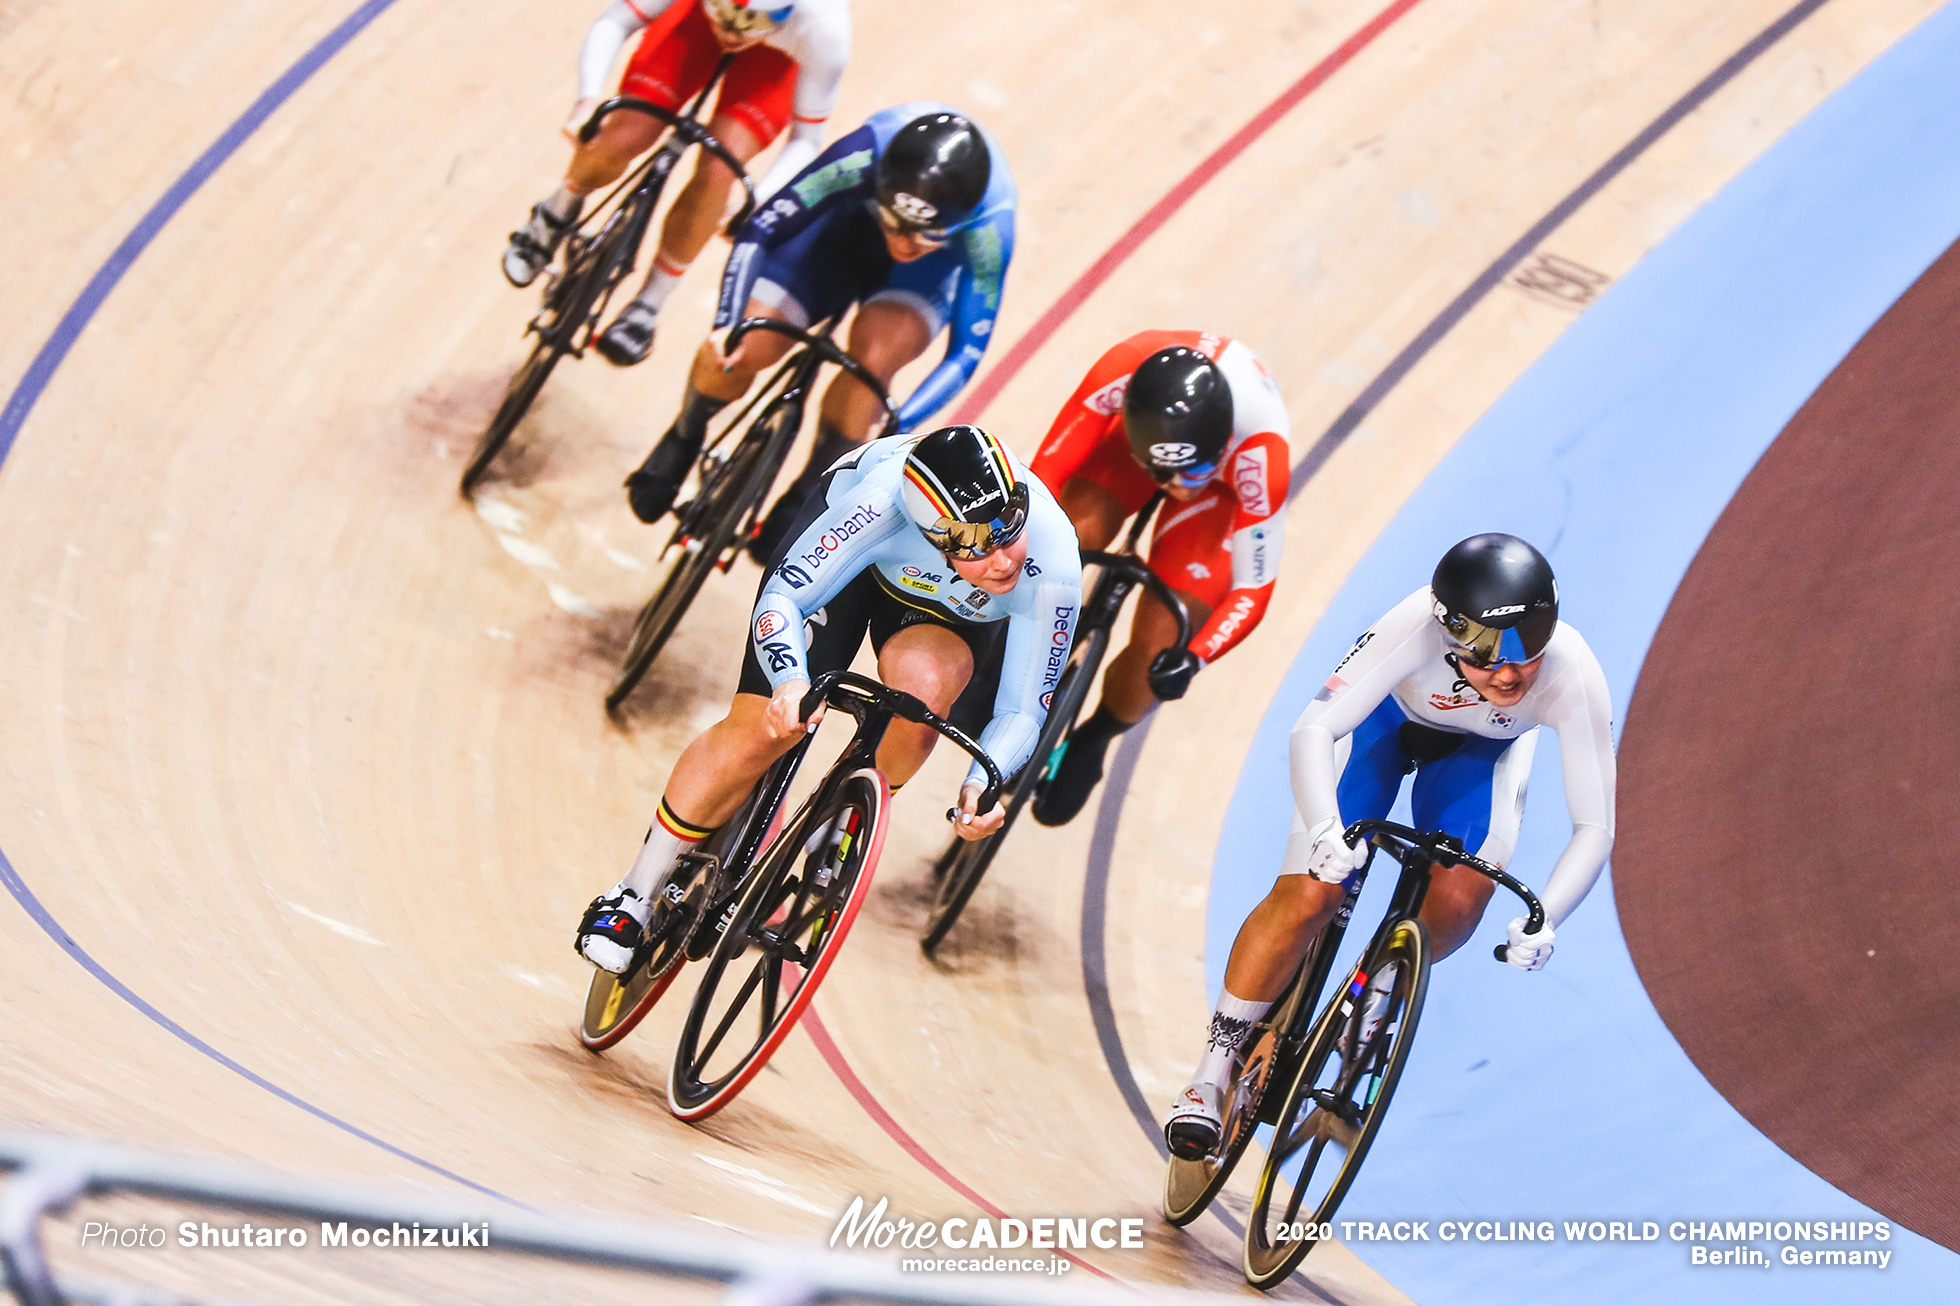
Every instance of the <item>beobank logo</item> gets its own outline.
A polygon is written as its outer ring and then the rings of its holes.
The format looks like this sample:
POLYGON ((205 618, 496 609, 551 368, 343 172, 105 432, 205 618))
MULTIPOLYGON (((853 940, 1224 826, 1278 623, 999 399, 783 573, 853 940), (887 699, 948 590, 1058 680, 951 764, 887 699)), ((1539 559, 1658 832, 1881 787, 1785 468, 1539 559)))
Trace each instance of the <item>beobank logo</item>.
POLYGON ((841 547, 842 543, 871 526, 882 514, 874 507, 866 504, 825 531, 817 540, 813 551, 800 554, 801 561, 812 568, 818 567, 841 547))
POLYGON ((1066 659, 1071 640, 1074 605, 1056 607, 1051 632, 1051 646, 1044 672, 1044 684, 1051 685, 1058 679, 1063 664, 1066 659))

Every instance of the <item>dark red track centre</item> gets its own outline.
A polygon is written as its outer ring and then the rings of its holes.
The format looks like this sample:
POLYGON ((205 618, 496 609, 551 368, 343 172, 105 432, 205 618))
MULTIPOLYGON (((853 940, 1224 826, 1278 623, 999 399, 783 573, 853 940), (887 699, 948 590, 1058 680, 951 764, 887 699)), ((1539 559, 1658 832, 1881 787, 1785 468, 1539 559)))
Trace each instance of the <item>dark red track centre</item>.
POLYGON ((1620 833, 1614 859, 1617 902, 1632 956, 1658 1011, 1699 1069, 1748 1120, 1811 1171, 1896 1221, 1957 1251, 1960 1244, 1960 787, 1960 245, 1953 246, 1893 305, 1783 430, 1713 528, 1672 602, 1641 671, 1620 748, 1620 833))

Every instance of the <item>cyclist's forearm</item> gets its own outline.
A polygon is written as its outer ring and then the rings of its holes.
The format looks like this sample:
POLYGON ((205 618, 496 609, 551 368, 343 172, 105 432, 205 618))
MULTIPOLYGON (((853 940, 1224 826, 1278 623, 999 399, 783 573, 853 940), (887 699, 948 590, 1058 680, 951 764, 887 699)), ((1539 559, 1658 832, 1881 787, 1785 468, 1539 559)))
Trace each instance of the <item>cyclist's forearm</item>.
POLYGON ((1561 924, 1582 901, 1597 880, 1606 862, 1613 840, 1608 831, 1594 824, 1575 825, 1572 836, 1554 868, 1540 897, 1548 922, 1555 927, 1561 924))
POLYGON ((747 304, 754 284, 759 274, 763 250, 759 242, 744 239, 735 246, 724 269, 719 299, 713 329, 720 330, 734 325, 747 304))
POLYGON ((963 388, 977 367, 984 351, 975 345, 963 349, 949 348, 948 357, 940 363, 905 401, 899 410, 900 430, 907 432, 916 431, 963 388))
MULTIPOLYGON (((1013 777, 1030 759, 1039 735, 1041 723, 1039 718, 1023 711, 995 716, 983 732, 979 741, 983 749, 999 768, 1004 779, 1013 777)), ((984 785, 989 781, 985 771, 976 761, 967 772, 966 782, 984 785)))
POLYGON ((772 691, 793 680, 810 680, 807 645, 804 636, 804 617, 795 601, 773 581, 762 592, 754 610, 751 626, 751 636, 756 658, 766 674, 772 691))
POLYGON ((1296 725, 1289 742, 1291 780, 1297 811, 1306 828, 1311 829, 1323 821, 1340 819, 1337 795, 1338 778, 1335 766, 1335 735, 1324 725, 1316 721, 1296 725))
POLYGON ((580 99, 598 98, 604 95, 609 85, 612 66, 628 38, 645 26, 651 16, 665 9, 666 5, 659 0, 644 0, 644 5, 650 12, 644 18, 621 0, 616 0, 594 22, 586 35, 579 58, 578 93, 580 99))
POLYGON ((816 157, 822 146, 823 122, 807 123, 799 120, 794 125, 780 152, 756 187, 756 195, 758 203, 771 197, 816 157))
POLYGON ((1193 633, 1189 648, 1208 664, 1215 661, 1238 644, 1259 625, 1267 609, 1273 585, 1269 582, 1255 587, 1235 588, 1225 596, 1202 629, 1193 633))

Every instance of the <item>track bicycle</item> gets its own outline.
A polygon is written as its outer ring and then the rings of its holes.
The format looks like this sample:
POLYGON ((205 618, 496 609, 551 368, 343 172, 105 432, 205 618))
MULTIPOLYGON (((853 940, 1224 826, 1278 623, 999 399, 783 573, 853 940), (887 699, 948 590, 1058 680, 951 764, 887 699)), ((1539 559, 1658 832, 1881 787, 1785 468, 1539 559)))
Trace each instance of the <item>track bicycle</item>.
MULTIPOLYGON (((1465 852, 1459 840, 1441 832, 1425 833, 1381 819, 1351 824, 1343 834, 1350 847, 1369 839, 1368 861, 1353 874, 1335 915, 1301 966, 1301 976, 1286 998, 1293 1005, 1249 1044, 1246 1067, 1266 1058, 1250 1093, 1233 1086, 1218 1174, 1205 1180, 1207 1202, 1259 1122, 1274 1125, 1246 1224, 1242 1269, 1249 1284, 1267 1291, 1279 1285, 1320 1240, 1331 1237, 1332 1220, 1377 1135, 1406 1062, 1424 1002, 1431 959, 1427 928, 1418 918, 1434 864, 1464 866, 1497 882, 1525 902, 1529 933, 1543 926, 1543 907, 1531 890, 1505 871, 1465 852), (1309 1024, 1301 1018, 1329 970, 1376 850, 1387 852, 1402 868, 1387 913, 1359 959, 1309 1024), (1392 965, 1392 977, 1385 988, 1371 988, 1370 980, 1392 965)), ((1187 1186, 1197 1180, 1196 1163, 1174 1159, 1167 1187, 1167 1209, 1184 1166, 1187 1186)), ((1180 1224, 1204 1208, 1193 1201, 1180 1224)))
MULTIPOLYGON (((858 722, 853 738, 804 804, 790 817, 752 866, 732 863, 726 871, 745 887, 715 918, 713 944, 671 1060, 668 1094, 670 1111, 681 1120, 698 1121, 727 1105, 759 1072, 806 1011, 868 894, 889 820, 889 788, 875 752, 893 718, 925 725, 963 749, 981 765, 989 780, 975 810, 991 811, 1003 786, 999 771, 977 742, 911 695, 854 672, 836 671, 820 676, 800 705, 805 720, 822 702, 852 715, 858 722)), ((808 734, 764 779, 776 806, 809 745, 808 734)))
MULTIPOLYGON (((758 873, 793 874, 796 845, 784 841, 823 831, 826 846, 803 848, 806 855, 837 859, 834 864, 806 864, 800 873, 812 886, 820 878, 841 897, 868 885, 881 847, 889 792, 875 766, 875 750, 892 716, 929 725, 980 760, 991 781, 977 808, 990 811, 1001 787, 997 768, 969 736, 935 716, 915 697, 853 672, 833 672, 819 678, 800 706, 805 720, 824 701, 853 714, 860 724, 855 738, 781 836, 784 798, 808 748, 809 736, 772 764, 735 815, 680 860, 655 906, 628 967, 617 975, 595 968, 579 1027, 580 1043, 595 1052, 611 1047, 630 1033, 666 992, 685 964, 709 956, 737 917, 753 925, 740 911, 758 873)), ((828 936, 824 948, 835 947, 855 916, 857 897, 841 905, 850 914, 828 936)), ((741 1079, 744 1084, 773 1049, 772 1044, 741 1079)), ((703 984, 707 990, 728 962, 724 961, 703 984)), ((700 1118, 722 1105, 715 1106, 684 1118, 700 1118)), ((764 923, 781 931, 772 914, 764 923)), ((816 983, 803 985, 813 997, 816 983)), ((740 1083, 722 1097, 732 1098, 740 1083)))
POLYGON ((1060 763, 1066 743, 1112 639, 1114 625, 1130 593, 1141 584, 1171 612, 1179 627, 1174 648, 1186 648, 1191 636, 1189 614, 1178 597, 1137 554, 1138 541, 1164 495, 1155 494, 1135 516, 1119 552, 1084 551, 1081 562, 1099 567, 1097 582, 1084 601, 1069 662, 1053 692, 1052 703, 1028 765, 1023 768, 1006 798, 1003 827, 984 840, 972 842, 955 839, 934 865, 935 897, 921 946, 930 955, 950 932, 1004 841, 1017 816, 1060 763))
POLYGON ((614 290, 630 274, 668 178, 689 146, 697 145, 729 167, 744 189, 744 202, 728 226, 731 231, 747 221, 755 206, 754 187, 740 160, 699 122, 703 107, 733 59, 724 55, 713 76, 684 113, 678 113, 638 97, 620 96, 602 102, 578 133, 582 142, 590 141, 607 115, 622 110, 644 113, 672 127, 664 142, 584 216, 565 240, 559 264, 548 272, 542 307, 524 329, 537 337, 526 360, 511 377, 499 407, 480 438, 459 482, 460 493, 469 498, 563 357, 581 358, 593 341, 614 290))
POLYGON ((731 354, 751 331, 760 330, 786 336, 804 346, 783 361, 743 407, 708 440, 696 464, 697 486, 694 496, 674 509, 675 527, 660 556, 673 556, 665 575, 637 616, 619 671, 604 701, 608 712, 615 714, 647 673, 712 570, 728 571, 757 531, 764 500, 801 428, 806 405, 824 363, 839 367, 865 386, 884 408, 886 416, 880 435, 896 433, 899 417, 882 382, 830 338, 838 319, 829 319, 809 331, 778 319, 749 318, 733 327, 723 348, 731 354))

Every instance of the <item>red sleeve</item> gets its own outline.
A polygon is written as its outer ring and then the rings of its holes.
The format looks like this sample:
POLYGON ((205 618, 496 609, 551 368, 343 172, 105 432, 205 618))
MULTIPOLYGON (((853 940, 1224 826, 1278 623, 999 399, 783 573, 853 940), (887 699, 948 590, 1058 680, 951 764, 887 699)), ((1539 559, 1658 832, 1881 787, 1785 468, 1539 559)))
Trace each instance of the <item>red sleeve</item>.
POLYGON ((1226 653, 1258 626, 1266 611, 1279 570, 1283 532, 1282 514, 1289 487, 1289 448, 1284 438, 1273 432, 1261 432, 1241 442, 1222 471, 1232 488, 1238 503, 1231 533, 1233 586, 1191 642, 1191 649, 1208 664, 1226 653))

